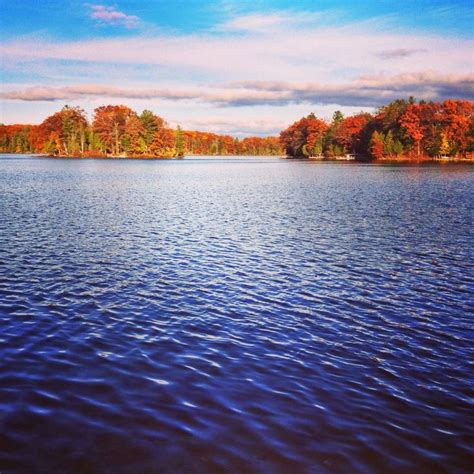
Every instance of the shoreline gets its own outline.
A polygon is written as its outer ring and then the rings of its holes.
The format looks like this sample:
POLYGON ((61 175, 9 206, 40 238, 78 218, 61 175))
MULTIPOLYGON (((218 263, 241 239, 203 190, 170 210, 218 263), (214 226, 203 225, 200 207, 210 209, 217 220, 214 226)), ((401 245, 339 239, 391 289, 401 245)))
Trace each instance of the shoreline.
POLYGON ((205 154, 201 155, 193 154, 189 154, 182 156, 143 156, 139 155, 125 156, 115 156, 109 155, 105 156, 97 155, 94 156, 90 155, 56 155, 32 153, 27 152, 21 153, 13 153, 1 152, 0 154, 12 156, 21 156, 28 155, 35 158, 67 159, 73 160, 86 159, 117 160, 145 160, 149 161, 154 160, 182 160, 186 158, 197 158, 201 157, 206 158, 210 157, 217 158, 257 158, 268 158, 285 159, 285 156, 279 155, 236 155, 238 154, 230 155, 209 155, 205 154))
POLYGON ((187 158, 209 158, 209 157, 226 159, 227 158, 271 158, 292 161, 343 163, 385 164, 453 164, 457 163, 462 164, 474 164, 474 159, 462 157, 444 158, 433 158, 429 157, 417 158, 404 157, 398 158, 377 159, 363 158, 334 157, 330 158, 320 157, 297 157, 278 155, 201 155, 193 154, 173 157, 167 156, 139 156, 135 155, 129 156, 115 156, 109 155, 105 156, 75 155, 56 155, 32 153, 12 153, 2 152, 1 155, 16 156, 23 156, 27 155, 33 158, 66 159, 67 160, 131 160, 152 161, 183 160, 187 158))
POLYGON ((336 157, 329 158, 321 157, 298 157, 286 156, 285 159, 290 160, 303 161, 326 162, 353 163, 370 163, 374 164, 391 163, 395 164, 398 163, 420 164, 425 163, 436 163, 440 164, 459 163, 474 163, 474 159, 472 158, 459 157, 445 158, 424 157, 420 158, 403 157, 397 158, 372 159, 364 157, 358 158, 336 157))

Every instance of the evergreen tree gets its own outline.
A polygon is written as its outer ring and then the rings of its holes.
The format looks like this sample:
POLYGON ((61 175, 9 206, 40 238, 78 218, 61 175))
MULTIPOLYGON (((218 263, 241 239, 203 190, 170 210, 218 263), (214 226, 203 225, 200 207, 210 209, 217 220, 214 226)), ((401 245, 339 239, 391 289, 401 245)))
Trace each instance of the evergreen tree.
POLYGON ((344 116, 341 111, 338 110, 334 112, 332 119, 332 125, 335 126, 341 122, 344 118, 344 116))

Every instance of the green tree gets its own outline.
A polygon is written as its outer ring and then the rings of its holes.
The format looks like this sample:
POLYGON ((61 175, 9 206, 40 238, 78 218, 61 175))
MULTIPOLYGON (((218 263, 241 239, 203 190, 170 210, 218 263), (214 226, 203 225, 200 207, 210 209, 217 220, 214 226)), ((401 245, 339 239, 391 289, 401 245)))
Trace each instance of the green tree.
POLYGON ((401 141, 397 139, 397 140, 394 141, 393 148, 393 153, 398 156, 399 155, 401 155, 404 151, 404 149, 403 145, 401 141))
POLYGON ((340 123, 344 118, 344 116, 341 111, 338 110, 334 112, 332 119, 332 125, 336 125, 340 123))
POLYGON ((139 117, 142 124, 144 128, 144 134, 143 138, 144 146, 144 153, 150 153, 150 148, 154 140, 156 133, 163 128, 165 124, 163 119, 155 114, 149 110, 143 110, 139 117))
POLYGON ((391 130, 389 130, 386 135, 384 141, 384 153, 387 155, 393 155, 394 153, 394 141, 393 134, 391 130))
POLYGON ((184 135, 182 130, 180 126, 178 125, 176 130, 175 137, 176 144, 175 147, 176 153, 175 151, 175 156, 178 157, 183 157, 184 155, 184 135))

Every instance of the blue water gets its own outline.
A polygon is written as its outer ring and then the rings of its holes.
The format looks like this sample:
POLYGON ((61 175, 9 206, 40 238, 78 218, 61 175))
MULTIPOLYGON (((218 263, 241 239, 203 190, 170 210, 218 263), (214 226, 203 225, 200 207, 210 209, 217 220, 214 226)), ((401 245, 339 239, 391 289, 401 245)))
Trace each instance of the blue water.
POLYGON ((474 166, 389 166, 288 161, 268 158, 203 158, 178 161, 68 160, 2 156, 0 160, 0 473, 159 473, 258 472, 264 473, 471 472, 474 467, 474 335, 473 328, 474 300, 474 166))

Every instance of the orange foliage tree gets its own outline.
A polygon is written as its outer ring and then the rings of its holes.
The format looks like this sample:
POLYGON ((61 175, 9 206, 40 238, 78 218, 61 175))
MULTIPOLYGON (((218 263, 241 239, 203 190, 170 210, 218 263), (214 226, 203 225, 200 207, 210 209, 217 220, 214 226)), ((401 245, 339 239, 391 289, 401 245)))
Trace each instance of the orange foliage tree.
POLYGON ((474 104, 469 101, 460 101, 448 100, 443 102, 440 113, 443 134, 446 140, 452 153, 465 153, 473 147, 474 143, 474 104))
POLYGON ((99 136, 104 148, 102 151, 115 155, 120 155, 123 151, 123 145, 122 140, 125 134, 126 127, 127 123, 131 116, 135 114, 130 108, 124 105, 109 105, 96 108, 92 126, 93 131, 99 136))
POLYGON ((328 129, 328 125, 322 120, 315 117, 313 113, 296 122, 280 133, 280 142, 289 156, 297 157, 300 156, 311 156, 320 155, 323 150, 323 138, 325 133, 328 129))
POLYGON ((66 105, 61 110, 46 118, 41 124, 35 138, 42 151, 54 154, 63 155, 72 155, 81 154, 85 151, 87 122, 84 110, 79 107, 71 107, 66 105))
POLYGON ((370 152, 371 156, 375 159, 382 159, 384 155, 384 142, 382 136, 379 132, 375 131, 374 131, 371 138, 369 146, 370 146, 370 152))
POLYGON ((6 125, 0 124, 0 152, 5 153, 32 153, 40 150, 36 146, 35 137, 38 131, 38 126, 34 125, 24 125, 20 124, 6 125))

